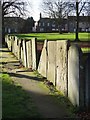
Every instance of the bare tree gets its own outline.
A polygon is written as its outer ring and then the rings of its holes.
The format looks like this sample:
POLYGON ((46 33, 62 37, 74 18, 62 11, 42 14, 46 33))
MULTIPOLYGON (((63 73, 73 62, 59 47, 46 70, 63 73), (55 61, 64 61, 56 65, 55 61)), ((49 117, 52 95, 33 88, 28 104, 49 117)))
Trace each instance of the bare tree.
POLYGON ((59 32, 62 33, 62 26, 63 18, 65 18, 69 15, 73 8, 70 3, 63 0, 55 0, 57 1, 53 0, 43 0, 43 6, 44 10, 43 8, 44 13, 48 14, 51 18, 55 18, 57 21, 59 28, 59 32))
MULTIPOLYGON (((78 39, 78 30, 79 20, 79 16, 83 13, 85 13, 86 9, 88 13, 90 13, 89 9, 90 11, 90 2, 88 2, 88 0, 87 1, 83 0, 43 0, 43 9, 44 13, 48 14, 49 16, 54 18, 58 18, 58 21, 60 22, 58 22, 60 26, 61 26, 62 24, 63 17, 64 18, 68 16, 72 15, 72 13, 77 16, 76 19, 76 39, 78 39)), ((60 27, 60 29, 62 28, 60 27)))
POLYGON ((23 15, 26 15, 26 12, 28 12, 26 7, 28 7, 26 6, 31 4, 29 2, 24 0, 25 1, 21 0, 3 0, 2 3, 2 15, 4 16, 12 14, 17 16, 21 15, 25 16, 23 15))
MULTIPOLYGON (((79 17, 81 13, 84 13, 88 11, 88 13, 90 13, 90 8, 89 9, 87 9, 87 5, 89 5, 90 4, 90 2, 88 2, 88 0, 87 0, 87 2, 86 1, 83 1, 83 0, 79 1, 78 0, 76 1, 76 38, 75 41, 79 41, 78 33, 79 33, 79 17), (86 10, 88 10, 86 11, 86 10)), ((90 7, 90 6, 89 6, 90 7)))
POLYGON ((5 43, 4 36, 5 36, 4 33, 4 17, 7 16, 11 16, 9 15, 16 16, 20 16, 20 15, 24 17, 24 15, 25 17, 27 12, 28 12, 26 8, 28 4, 30 7, 30 3, 29 2, 24 0, 25 1, 21 0, 2 0, 2 5, 1 3, 2 7, 2 31, 3 41, 1 42, 5 43))

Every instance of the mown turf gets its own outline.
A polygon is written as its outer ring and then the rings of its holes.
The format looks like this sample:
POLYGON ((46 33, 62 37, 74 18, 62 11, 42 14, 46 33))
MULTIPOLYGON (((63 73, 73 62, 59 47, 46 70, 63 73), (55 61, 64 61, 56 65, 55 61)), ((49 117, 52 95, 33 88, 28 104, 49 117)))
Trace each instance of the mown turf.
MULTIPOLYGON (((16 34, 19 38, 23 38, 28 39, 37 38, 37 40, 46 40, 44 39, 53 40, 60 40, 58 39, 62 40, 60 39, 64 40, 68 40, 66 39, 73 41, 75 40, 75 33, 65 33, 61 34, 57 33, 32 33, 30 34, 16 34)), ((80 41, 90 41, 90 33, 79 33, 79 37, 80 41)))
POLYGON ((20 85, 14 83, 8 74, 0 74, 0 78, 2 79, 2 115, 3 119, 8 118, 12 118, 10 119, 16 118, 14 119, 23 118, 38 118, 40 117, 39 113, 38 113, 36 108, 29 94, 27 93, 25 93, 27 92, 23 90, 20 85))

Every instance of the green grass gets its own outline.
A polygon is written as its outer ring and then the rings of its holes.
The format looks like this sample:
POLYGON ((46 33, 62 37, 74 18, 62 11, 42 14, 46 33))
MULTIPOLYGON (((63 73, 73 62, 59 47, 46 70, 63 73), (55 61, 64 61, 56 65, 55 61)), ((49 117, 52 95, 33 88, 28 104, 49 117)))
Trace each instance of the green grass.
MULTIPOLYGON (((57 40, 62 39, 63 40, 67 40, 67 39, 72 41, 75 40, 75 33, 65 33, 61 34, 57 33, 32 33, 30 34, 16 34, 19 38, 23 38, 28 39, 37 38, 37 40, 46 40, 44 39, 53 40, 57 40)), ((90 41, 89 37, 90 35, 90 33, 79 33, 79 39, 82 41, 90 41)))
POLYGON ((23 118, 39 118, 39 113, 38 113, 36 108, 29 94, 21 88, 21 86, 13 82, 13 81, 8 74, 0 74, 0 78, 2 79, 2 115, 3 119, 6 118, 13 118, 11 119, 16 118, 14 119, 23 118))
POLYGON ((90 53, 90 48, 81 48, 82 52, 85 53, 90 53))

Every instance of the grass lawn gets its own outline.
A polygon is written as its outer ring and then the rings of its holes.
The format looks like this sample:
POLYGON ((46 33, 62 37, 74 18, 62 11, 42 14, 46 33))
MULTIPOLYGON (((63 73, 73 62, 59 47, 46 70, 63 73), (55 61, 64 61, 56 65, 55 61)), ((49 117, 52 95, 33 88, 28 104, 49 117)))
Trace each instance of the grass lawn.
MULTIPOLYGON (((60 40, 58 39, 66 40, 64 39, 68 40, 66 39, 71 40, 73 41, 75 38, 75 33, 65 33, 61 34, 57 33, 32 33, 30 34, 16 34, 19 38, 23 38, 28 39, 37 38, 37 40, 46 40, 44 39, 53 40, 60 40)), ((79 33, 79 39, 82 41, 90 41, 90 38, 89 40, 90 36, 90 33, 79 33)))
POLYGON ((8 74, 0 74, 0 78, 2 79, 2 115, 3 119, 6 118, 13 118, 11 119, 16 118, 14 119, 23 118, 39 118, 39 113, 38 113, 36 108, 29 94, 24 91, 21 87, 20 85, 14 83, 13 81, 8 74))

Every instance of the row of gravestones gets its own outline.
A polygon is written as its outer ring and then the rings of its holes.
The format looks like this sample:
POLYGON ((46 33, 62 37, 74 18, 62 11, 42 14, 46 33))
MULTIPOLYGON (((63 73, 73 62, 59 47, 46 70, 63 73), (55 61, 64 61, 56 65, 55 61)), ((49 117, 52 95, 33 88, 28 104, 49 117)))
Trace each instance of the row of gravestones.
MULTIPOLYGON (((85 79, 82 77, 83 71, 84 71, 82 62, 83 56, 81 49, 76 45, 70 45, 70 41, 56 40, 58 41, 49 41, 45 40, 41 55, 38 68, 38 72, 45 77, 55 85, 58 90, 63 92, 65 96, 67 96, 73 104, 73 105, 77 106, 82 107, 84 108, 85 104, 89 107, 90 103, 90 96, 88 91, 90 91, 89 88, 89 79, 90 77, 87 77, 87 79, 85 79), (84 85, 86 84, 87 86, 84 85)), ((85 73, 88 74, 87 76, 89 75, 88 72, 85 73)), ((86 67, 86 71, 88 68, 88 67, 86 67)), ((88 66, 88 62, 87 65, 88 66)), ((90 67, 89 68, 90 70, 90 67)))
POLYGON ((31 69, 36 70, 36 39, 29 40, 21 39, 17 38, 16 36, 12 36, 6 35, 5 40, 5 41, 7 44, 9 50, 16 56, 19 61, 20 59, 20 63, 21 61, 23 65, 28 68, 33 68, 31 69))
MULTIPOLYGON (((38 67, 38 71, 41 75, 45 77, 54 84, 59 91, 62 91, 63 94, 68 97, 73 104, 73 105, 81 107, 85 106, 86 103, 87 108, 90 104, 90 97, 89 93, 90 89, 89 83, 90 84, 89 80, 90 76, 89 75, 88 68, 90 69, 89 65, 88 67, 88 61, 86 64, 86 72, 85 70, 86 79, 83 79, 82 75, 84 70, 83 71, 82 58, 82 53, 80 48, 76 45, 70 45, 70 42, 66 40, 67 41, 60 40, 54 41, 50 41, 46 40, 45 39, 44 44, 40 58, 38 67)), ((33 70, 36 70, 37 68, 36 62, 37 64, 36 58, 37 54, 36 49, 36 39, 29 40, 19 39, 15 36, 6 36, 5 38, 8 46, 9 50, 13 52, 16 57, 20 60, 21 60, 24 66, 30 68, 31 66, 33 70)))

